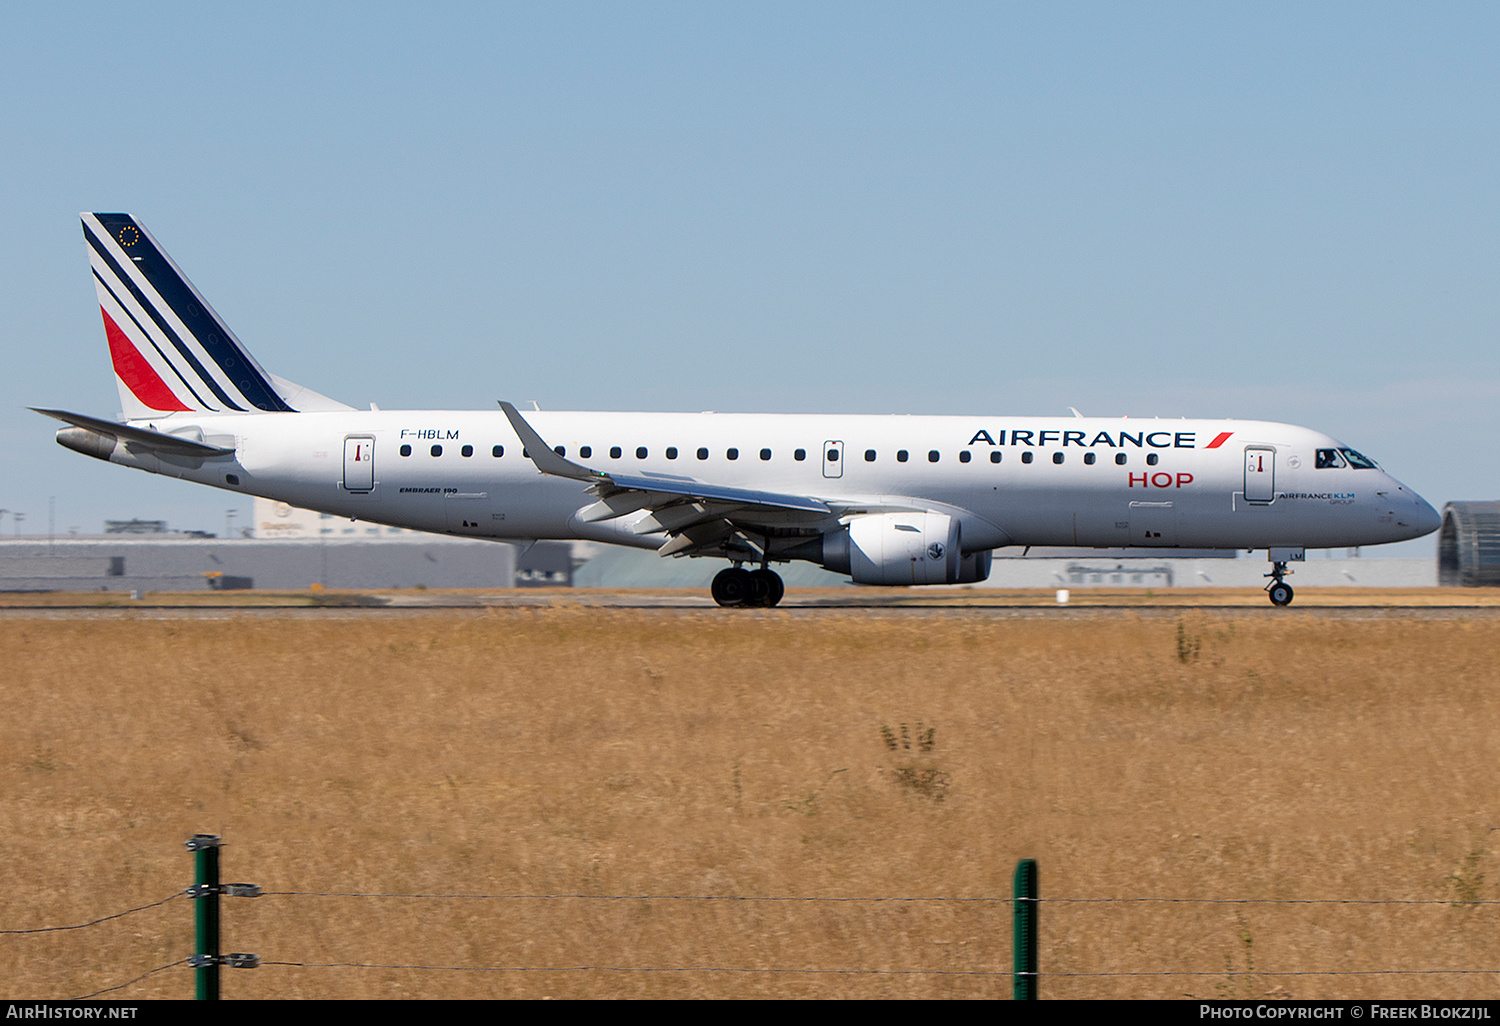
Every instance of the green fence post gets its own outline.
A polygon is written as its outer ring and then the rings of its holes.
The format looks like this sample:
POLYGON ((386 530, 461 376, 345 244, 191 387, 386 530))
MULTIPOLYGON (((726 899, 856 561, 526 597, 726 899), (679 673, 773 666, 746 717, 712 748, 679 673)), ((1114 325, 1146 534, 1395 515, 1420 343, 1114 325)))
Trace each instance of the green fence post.
POLYGON ((1013 956, 1014 961, 1013 1000, 1037 1000, 1038 954, 1037 950, 1038 892, 1037 863, 1032 859, 1023 859, 1018 862, 1014 875, 1013 956))
POLYGON ((220 993, 220 953, 219 902, 220 898, 219 849, 222 840, 216 835, 200 834, 185 842, 186 849, 195 853, 195 884, 189 893, 195 902, 196 952, 188 961, 196 969, 196 999, 201 1000, 218 1000, 220 993))

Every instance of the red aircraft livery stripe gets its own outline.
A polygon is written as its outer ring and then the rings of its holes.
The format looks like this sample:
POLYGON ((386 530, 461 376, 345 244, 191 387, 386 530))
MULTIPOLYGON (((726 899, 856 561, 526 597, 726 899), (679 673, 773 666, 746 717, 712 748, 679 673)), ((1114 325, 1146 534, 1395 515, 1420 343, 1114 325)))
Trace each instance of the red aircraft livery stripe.
POLYGON ((191 409, 182 403, 143 357, 105 310, 101 307, 108 342, 115 373, 141 402, 152 409, 162 411, 186 411, 191 409))
POLYGON ((1210 449, 1214 449, 1219 447, 1230 438, 1233 432, 1220 432, 1205 448, 1210 449))

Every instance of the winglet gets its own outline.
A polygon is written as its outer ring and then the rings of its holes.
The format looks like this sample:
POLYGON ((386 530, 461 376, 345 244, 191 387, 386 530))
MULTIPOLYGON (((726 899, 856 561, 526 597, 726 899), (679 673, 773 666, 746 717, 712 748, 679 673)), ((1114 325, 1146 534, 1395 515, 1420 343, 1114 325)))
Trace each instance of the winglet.
POLYGON ((592 470, 572 462, 557 454, 526 421, 512 404, 504 401, 498 402, 523 444, 526 453, 541 473, 584 481, 597 482, 609 480, 608 475, 592 470))
MULTIPOLYGON (((604 486, 599 492, 630 491, 668 496, 675 502, 685 499, 693 501, 723 503, 739 506, 761 506, 779 510, 825 514, 832 512, 827 504, 815 498, 712 485, 686 478, 653 475, 627 476, 592 470, 567 460, 553 451, 511 404, 500 400, 500 404, 525 448, 526 453, 541 473, 569 478, 604 486)), ((647 502, 633 508, 655 508, 655 504, 647 502)), ((590 512, 597 512, 596 507, 590 507, 590 512)))

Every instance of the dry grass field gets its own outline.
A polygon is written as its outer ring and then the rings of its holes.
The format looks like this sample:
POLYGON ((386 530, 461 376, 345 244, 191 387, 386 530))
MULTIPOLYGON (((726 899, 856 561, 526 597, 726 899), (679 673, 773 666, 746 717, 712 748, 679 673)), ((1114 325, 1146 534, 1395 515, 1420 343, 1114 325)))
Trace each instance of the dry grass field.
MULTIPOLYGON (((224 950, 259 953, 261 969, 224 971, 225 997, 1009 997, 1011 909, 1007 901, 711 901, 687 896, 818 898, 1007 898, 1016 859, 1037 858, 1043 898, 1274 899, 1268 903, 1063 902, 1042 906, 1042 997, 1494 997, 1500 985, 1500 619, 1464 615, 1080 611, 617 610, 563 606, 533 609, 169 615, 140 611, 78 617, 10 612, 0 622, 4 709, 0 722, 0 931, 78 923, 172 895, 193 879, 183 840, 200 831, 223 835, 223 879, 261 884, 266 897, 224 900, 224 950), (283 892, 640 896, 611 898, 347 897, 283 892), (1484 970, 1470 975, 1391 974, 1428 969, 1484 970)), ((192 951, 192 906, 183 899, 83 930, 0 936, 0 997, 35 998, 85 995, 183 958, 192 951)), ((108 997, 191 997, 192 971, 174 966, 108 997)))

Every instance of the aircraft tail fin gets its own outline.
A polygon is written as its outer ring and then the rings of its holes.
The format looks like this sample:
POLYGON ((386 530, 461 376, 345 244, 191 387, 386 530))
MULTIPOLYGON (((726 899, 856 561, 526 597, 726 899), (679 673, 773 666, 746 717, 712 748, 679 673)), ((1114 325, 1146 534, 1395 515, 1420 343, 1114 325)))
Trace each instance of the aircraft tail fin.
POLYGON ((83 213, 81 217, 120 397, 127 418, 135 419, 175 412, 287 412, 350 408, 265 371, 143 226, 127 213, 83 213))

